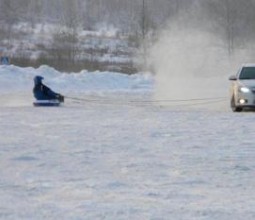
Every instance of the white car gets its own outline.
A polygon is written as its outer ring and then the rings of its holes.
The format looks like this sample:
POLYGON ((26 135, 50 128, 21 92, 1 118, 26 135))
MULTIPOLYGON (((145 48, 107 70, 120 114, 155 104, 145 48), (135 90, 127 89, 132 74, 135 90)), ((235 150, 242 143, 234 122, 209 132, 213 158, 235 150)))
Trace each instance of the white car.
POLYGON ((234 112, 240 112, 244 109, 249 109, 254 108, 255 110, 255 64, 251 65, 246 65, 242 66, 238 73, 234 76, 230 76, 229 78, 232 82, 230 90, 231 97, 231 101, 230 103, 231 107, 234 112))

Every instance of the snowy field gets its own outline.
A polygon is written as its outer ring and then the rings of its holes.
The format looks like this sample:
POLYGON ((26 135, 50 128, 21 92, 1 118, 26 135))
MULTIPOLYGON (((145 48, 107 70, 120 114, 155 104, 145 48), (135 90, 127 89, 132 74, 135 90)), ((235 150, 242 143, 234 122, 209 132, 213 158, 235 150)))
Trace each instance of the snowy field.
POLYGON ((123 219, 156 220, 255 220, 255 151, 254 138, 255 128, 254 124, 255 116, 254 112, 232 113, 228 108, 228 100, 221 105, 227 106, 220 110, 213 108, 204 109, 182 107, 176 108, 130 100, 149 100, 153 95, 154 81, 152 76, 139 74, 131 76, 114 73, 101 73, 61 74, 46 66, 36 69, 10 66, 6 67, 1 66, 0 72, 0 220, 53 220, 60 219, 73 220, 96 219, 119 220, 123 219), (47 85, 67 96, 85 99, 78 101, 67 99, 63 107, 56 108, 36 108, 32 106, 32 95, 33 77, 37 74, 43 75, 47 85))

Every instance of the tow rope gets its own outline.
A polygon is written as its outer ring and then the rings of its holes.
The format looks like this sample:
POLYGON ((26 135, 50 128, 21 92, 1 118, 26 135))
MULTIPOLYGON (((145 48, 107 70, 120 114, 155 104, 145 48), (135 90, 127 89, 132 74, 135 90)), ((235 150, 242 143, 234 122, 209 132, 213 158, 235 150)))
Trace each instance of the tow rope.
POLYGON ((186 106, 203 105, 207 105, 215 103, 224 102, 229 98, 225 97, 213 97, 203 98, 183 99, 174 99, 154 100, 127 100, 101 99, 97 99, 81 98, 65 96, 66 99, 69 99, 74 101, 77 103, 91 103, 103 105, 133 105, 144 106, 156 104, 156 103, 161 104, 171 104, 171 106, 186 106))

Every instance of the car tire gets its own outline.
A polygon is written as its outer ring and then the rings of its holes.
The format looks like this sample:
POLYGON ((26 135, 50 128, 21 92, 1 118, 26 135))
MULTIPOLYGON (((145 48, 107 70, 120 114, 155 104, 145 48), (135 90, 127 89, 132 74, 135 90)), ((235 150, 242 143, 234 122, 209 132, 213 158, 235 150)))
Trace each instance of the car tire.
POLYGON ((235 105, 235 100, 234 96, 232 96, 230 105, 233 112, 241 112, 242 110, 242 108, 235 105))

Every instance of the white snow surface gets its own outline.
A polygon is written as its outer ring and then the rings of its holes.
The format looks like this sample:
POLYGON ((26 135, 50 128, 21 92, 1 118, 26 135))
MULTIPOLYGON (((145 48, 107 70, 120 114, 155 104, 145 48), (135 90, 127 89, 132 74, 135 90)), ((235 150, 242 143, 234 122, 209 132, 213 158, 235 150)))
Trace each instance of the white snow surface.
POLYGON ((71 220, 96 219, 119 220, 123 219, 152 220, 255 220, 255 178, 254 112, 247 112, 236 114, 228 110, 174 108, 153 104, 140 105, 129 100, 148 100, 153 92, 154 79, 151 75, 138 74, 131 76, 115 73, 88 72, 84 71, 79 74, 60 73, 46 66, 36 69, 11 66, 0 66, 0 73, 0 219, 7 220, 58 219, 71 220), (89 100, 77 102, 67 99, 62 107, 39 108, 32 106, 32 96, 33 78, 37 74, 45 77, 44 83, 60 93, 89 100))

